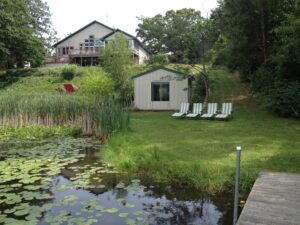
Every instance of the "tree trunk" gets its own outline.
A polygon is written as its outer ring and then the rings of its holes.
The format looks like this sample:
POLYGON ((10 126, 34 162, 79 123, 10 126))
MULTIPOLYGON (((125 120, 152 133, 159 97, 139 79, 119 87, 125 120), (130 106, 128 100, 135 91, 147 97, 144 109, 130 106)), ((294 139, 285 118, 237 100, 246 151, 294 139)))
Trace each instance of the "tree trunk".
POLYGON ((263 60, 264 60, 263 63, 265 63, 267 58, 266 49, 267 45, 266 47, 266 35, 265 20, 265 13, 263 9, 262 12, 262 13, 260 21, 261 25, 261 32, 262 44, 263 60))
POLYGON ((203 64, 203 71, 201 73, 203 80, 205 88, 205 96, 203 102, 204 108, 207 108, 209 97, 210 94, 209 91, 208 76, 205 64, 203 64))

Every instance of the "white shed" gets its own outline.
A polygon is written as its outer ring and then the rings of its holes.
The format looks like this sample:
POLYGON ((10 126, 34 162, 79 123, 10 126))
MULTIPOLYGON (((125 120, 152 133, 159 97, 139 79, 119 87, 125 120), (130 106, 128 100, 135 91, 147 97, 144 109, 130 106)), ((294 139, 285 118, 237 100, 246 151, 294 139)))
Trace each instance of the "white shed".
POLYGON ((191 76, 182 73, 178 71, 167 68, 162 67, 160 68, 154 69, 137 75, 133 77, 134 81, 134 104, 137 109, 144 110, 179 110, 181 102, 190 102, 191 96, 191 76))

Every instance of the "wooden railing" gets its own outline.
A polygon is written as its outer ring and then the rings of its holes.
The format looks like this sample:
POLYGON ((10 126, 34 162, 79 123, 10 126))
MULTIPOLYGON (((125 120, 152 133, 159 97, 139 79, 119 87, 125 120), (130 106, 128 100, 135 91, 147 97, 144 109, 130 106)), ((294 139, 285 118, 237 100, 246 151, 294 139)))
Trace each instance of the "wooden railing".
MULTIPOLYGON (((61 55, 56 58, 58 58, 63 59, 61 58, 65 58, 71 57, 69 58, 76 57, 98 57, 100 55, 101 49, 102 48, 97 49, 93 48, 95 49, 87 49, 89 50, 83 49, 75 49, 69 50, 68 54, 64 55, 61 55)), ((139 55, 139 51, 135 49, 132 49, 132 52, 133 54, 138 56, 139 55)), ((68 59, 64 59, 66 60, 68 59)))

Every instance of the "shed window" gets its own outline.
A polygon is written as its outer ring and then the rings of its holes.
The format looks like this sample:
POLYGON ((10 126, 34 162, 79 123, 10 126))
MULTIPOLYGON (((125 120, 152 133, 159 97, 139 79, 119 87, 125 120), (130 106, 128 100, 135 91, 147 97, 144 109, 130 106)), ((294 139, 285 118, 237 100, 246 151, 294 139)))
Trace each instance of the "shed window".
POLYGON ((169 82, 154 82, 153 81, 151 89, 152 91, 151 97, 152 95, 152 101, 169 101, 169 85, 170 87, 169 82))

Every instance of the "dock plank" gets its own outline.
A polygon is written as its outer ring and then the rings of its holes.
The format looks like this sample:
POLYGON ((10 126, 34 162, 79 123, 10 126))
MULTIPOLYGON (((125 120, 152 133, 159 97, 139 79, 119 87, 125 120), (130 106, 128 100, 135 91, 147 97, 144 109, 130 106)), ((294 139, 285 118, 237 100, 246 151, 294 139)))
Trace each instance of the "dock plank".
POLYGON ((236 225, 300 225, 300 175, 296 174, 280 173, 262 173, 255 183, 250 193, 240 216, 236 225))

